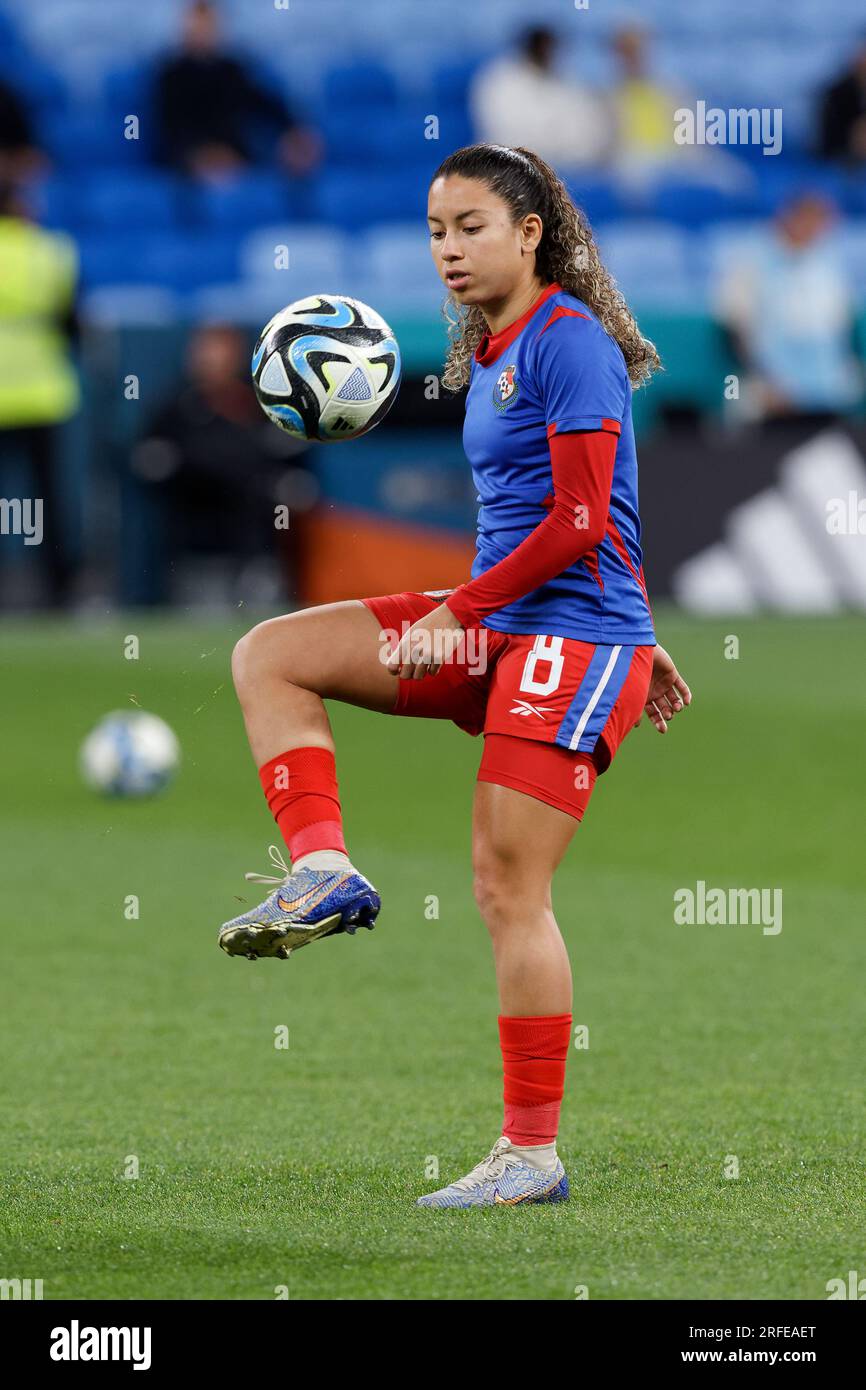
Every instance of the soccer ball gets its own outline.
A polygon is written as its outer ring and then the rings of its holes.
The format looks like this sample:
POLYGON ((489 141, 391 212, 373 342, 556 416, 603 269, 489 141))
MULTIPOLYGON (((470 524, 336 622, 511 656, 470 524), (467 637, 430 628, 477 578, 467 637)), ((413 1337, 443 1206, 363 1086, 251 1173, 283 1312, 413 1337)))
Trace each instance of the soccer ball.
POLYGON ((158 716, 142 711, 117 711, 105 716, 85 739, 80 752, 80 767, 83 778, 90 787, 104 794, 125 797, 139 797, 153 794, 167 785, 176 771, 180 757, 179 743, 171 728, 158 716))
POLYGON ((362 302, 342 296, 320 294, 297 301, 277 313, 264 328, 256 344, 252 360, 253 385, 258 399, 269 419, 296 438, 329 442, 358 437, 380 423, 396 398, 401 376, 400 350, 391 328, 376 312, 362 302))

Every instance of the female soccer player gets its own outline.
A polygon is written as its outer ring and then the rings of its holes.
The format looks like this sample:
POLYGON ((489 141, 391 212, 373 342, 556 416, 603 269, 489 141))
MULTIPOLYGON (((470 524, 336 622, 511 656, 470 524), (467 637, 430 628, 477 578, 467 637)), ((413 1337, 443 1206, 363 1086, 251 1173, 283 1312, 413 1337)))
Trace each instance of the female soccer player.
POLYGON ((444 1207, 565 1200, 569 1185, 555 1146, 572 1022, 571 969, 551 904, 551 879, 585 811, 594 784, 644 710, 660 733, 692 695, 655 636, 642 568, 631 394, 659 361, 601 264, 589 228, 552 169, 528 149, 475 144, 443 161, 429 185, 428 215, 433 261, 449 292, 450 342, 443 383, 452 390, 468 385, 464 439, 481 505, 472 580, 453 590, 403 593, 323 605, 261 623, 240 640, 233 657, 234 679, 263 788, 290 854, 292 871, 272 846, 279 877, 247 876, 278 886, 262 904, 222 926, 219 945, 231 955, 282 956, 319 937, 374 924, 380 897, 349 859, 342 832, 333 738, 323 699, 336 699, 384 713, 447 719, 484 740, 474 804, 473 857, 476 902, 492 938, 499 993, 505 1112, 502 1137, 469 1175, 419 1200, 420 1205, 444 1207))

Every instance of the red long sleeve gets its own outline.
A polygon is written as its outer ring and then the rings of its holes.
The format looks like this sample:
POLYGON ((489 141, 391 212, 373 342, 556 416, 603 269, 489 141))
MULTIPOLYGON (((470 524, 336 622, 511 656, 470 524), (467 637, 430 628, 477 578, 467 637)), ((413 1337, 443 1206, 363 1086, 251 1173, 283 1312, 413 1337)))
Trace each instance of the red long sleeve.
POLYGON ((618 434, 605 430, 555 433, 550 440, 554 501, 550 514, 507 557, 476 578, 454 590, 444 601, 464 627, 544 585, 601 543, 606 531, 618 434))

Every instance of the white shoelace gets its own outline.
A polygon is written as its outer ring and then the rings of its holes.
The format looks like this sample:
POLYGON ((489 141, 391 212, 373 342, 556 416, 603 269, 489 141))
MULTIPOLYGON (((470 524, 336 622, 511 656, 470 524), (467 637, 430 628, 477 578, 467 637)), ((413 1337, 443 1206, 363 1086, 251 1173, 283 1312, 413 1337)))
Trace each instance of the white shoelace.
POLYGON ((252 872, 245 873, 246 880, 262 884, 282 885, 291 875, 291 870, 285 861, 282 853, 278 846, 272 844, 269 848, 269 856, 272 866, 279 871, 278 876, 265 875, 252 872))
POLYGON ((511 1141, 503 1135, 496 1143, 490 1152, 469 1174, 449 1185, 461 1191, 470 1191, 480 1181, 491 1181, 501 1177, 509 1163, 509 1157, 512 1163, 517 1161, 516 1156, 510 1155, 511 1141))

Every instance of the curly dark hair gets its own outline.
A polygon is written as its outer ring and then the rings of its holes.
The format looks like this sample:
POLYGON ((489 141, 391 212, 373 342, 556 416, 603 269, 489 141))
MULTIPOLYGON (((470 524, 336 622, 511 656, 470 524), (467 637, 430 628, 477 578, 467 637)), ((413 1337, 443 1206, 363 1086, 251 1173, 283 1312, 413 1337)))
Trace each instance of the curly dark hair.
MULTIPOLYGON (((533 212, 540 216, 544 228, 536 254, 536 273, 544 283, 558 282, 564 290, 583 300, 621 349, 632 385, 641 386, 662 366, 654 344, 643 336, 616 283, 602 264, 586 215, 574 204, 568 190, 551 167, 530 149, 485 143, 466 146, 449 155, 439 166, 430 180, 455 175, 480 180, 508 205, 514 223, 533 212)), ((488 326, 478 305, 463 306, 449 293, 442 308, 448 325, 449 345, 443 376, 445 388, 456 391, 468 384, 472 357, 488 326)))

